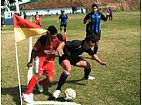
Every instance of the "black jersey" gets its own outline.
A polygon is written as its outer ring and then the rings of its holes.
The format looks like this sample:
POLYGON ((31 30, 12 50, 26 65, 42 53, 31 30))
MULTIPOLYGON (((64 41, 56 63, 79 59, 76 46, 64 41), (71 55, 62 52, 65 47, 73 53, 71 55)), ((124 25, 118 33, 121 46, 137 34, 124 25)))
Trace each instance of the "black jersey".
POLYGON ((75 40, 71 41, 67 41, 65 44, 64 50, 63 48, 64 54, 65 54, 69 57, 76 57, 80 55, 84 52, 88 53, 89 55, 93 55, 94 53, 92 49, 91 48, 87 50, 83 48, 84 40, 82 41, 78 40, 75 40))

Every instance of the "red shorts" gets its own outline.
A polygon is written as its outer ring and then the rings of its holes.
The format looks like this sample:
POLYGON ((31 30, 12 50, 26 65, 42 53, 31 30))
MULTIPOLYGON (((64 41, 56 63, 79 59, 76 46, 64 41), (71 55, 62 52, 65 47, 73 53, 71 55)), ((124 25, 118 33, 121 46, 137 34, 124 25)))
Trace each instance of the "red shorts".
POLYGON ((43 74, 49 77, 53 77, 54 79, 54 61, 47 61, 46 58, 41 58, 37 56, 36 56, 34 60, 34 67, 35 73, 38 73, 43 74))
POLYGON ((41 25, 41 21, 40 20, 36 20, 36 25, 41 25))

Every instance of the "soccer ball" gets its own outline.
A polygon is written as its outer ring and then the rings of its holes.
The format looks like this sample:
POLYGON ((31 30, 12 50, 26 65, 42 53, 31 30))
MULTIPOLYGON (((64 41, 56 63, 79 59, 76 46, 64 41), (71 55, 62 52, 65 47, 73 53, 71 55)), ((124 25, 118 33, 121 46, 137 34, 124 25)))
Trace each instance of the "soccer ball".
POLYGON ((64 93, 64 99, 70 101, 74 100, 76 97, 76 91, 70 88, 67 88, 64 93))

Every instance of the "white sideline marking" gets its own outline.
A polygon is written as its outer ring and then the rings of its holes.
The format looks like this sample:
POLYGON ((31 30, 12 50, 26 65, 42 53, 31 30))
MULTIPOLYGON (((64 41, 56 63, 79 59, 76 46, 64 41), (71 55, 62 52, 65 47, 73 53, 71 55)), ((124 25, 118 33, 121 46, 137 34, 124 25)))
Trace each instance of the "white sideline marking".
POLYGON ((82 104, 78 104, 74 102, 65 102, 53 101, 33 101, 33 105, 40 104, 44 104, 57 105, 80 105, 82 104))

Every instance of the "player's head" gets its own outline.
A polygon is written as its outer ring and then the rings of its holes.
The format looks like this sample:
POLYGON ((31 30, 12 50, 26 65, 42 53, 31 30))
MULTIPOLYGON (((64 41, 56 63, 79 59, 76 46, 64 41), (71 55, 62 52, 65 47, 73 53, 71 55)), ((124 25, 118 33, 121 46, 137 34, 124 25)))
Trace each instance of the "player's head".
POLYGON ((36 15, 38 15, 38 11, 36 11, 36 15))
POLYGON ((86 37, 85 40, 85 48, 88 49, 93 48, 91 47, 95 46, 95 43, 96 41, 94 37, 86 37))
POLYGON ((62 14, 65 14, 65 11, 62 11, 62 14))
POLYGON ((98 10, 98 5, 96 4, 92 4, 92 10, 93 12, 97 12, 98 10))
POLYGON ((48 35, 53 39, 55 39, 57 35, 57 30, 55 26, 52 25, 48 27, 47 31, 47 35, 48 35))

